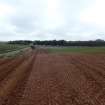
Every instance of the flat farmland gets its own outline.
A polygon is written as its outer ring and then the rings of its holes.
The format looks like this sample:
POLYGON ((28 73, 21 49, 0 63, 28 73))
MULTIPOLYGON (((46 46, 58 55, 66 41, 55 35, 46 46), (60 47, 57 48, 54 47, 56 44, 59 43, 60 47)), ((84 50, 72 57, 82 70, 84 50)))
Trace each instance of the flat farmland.
POLYGON ((105 47, 85 47, 87 46, 81 47, 83 46, 79 47, 75 47, 77 46, 73 47, 72 46, 70 47, 48 47, 49 52, 56 53, 92 53, 90 54, 94 53, 92 54, 96 53, 94 54, 99 53, 97 54, 101 53, 105 53, 105 47))
POLYGON ((24 53, 23 55, 17 56, 13 58, 0 59, 0 105, 105 105, 105 54, 103 53, 91 53, 52 53, 44 49, 39 49, 31 51, 32 50, 30 50, 24 53))

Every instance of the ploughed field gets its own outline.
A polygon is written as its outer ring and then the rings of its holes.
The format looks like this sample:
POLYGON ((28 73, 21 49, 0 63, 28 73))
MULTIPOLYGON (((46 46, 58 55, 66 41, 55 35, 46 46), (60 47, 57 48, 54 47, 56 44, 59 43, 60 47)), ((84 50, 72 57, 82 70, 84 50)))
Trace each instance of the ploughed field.
POLYGON ((40 49, 38 50, 30 51, 32 50, 26 51, 24 55, 17 56, 14 58, 4 58, 6 59, 1 58, 0 61, 0 105, 105 105, 105 54, 65 54, 49 53, 45 50, 40 49))

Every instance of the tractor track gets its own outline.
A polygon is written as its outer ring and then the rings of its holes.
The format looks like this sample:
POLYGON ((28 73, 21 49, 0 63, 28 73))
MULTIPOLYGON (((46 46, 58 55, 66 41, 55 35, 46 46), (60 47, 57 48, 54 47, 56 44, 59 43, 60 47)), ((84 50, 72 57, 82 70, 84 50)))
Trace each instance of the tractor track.
POLYGON ((13 60, 13 58, 7 58, 3 59, 3 57, 0 61, 0 65, 7 64, 13 60))
POLYGON ((13 61, 9 60, 10 61, 6 62, 6 64, 1 65, 0 70, 0 81, 2 81, 2 80, 6 78, 3 78, 7 76, 12 72, 13 72, 15 68, 16 68, 20 65, 26 60, 27 60, 28 57, 32 55, 31 53, 23 56, 21 56, 19 57, 12 60, 13 61))
POLYGON ((21 90, 24 88, 24 85, 26 81, 25 80, 27 79, 30 72, 32 68, 33 64, 33 60, 35 60, 36 55, 30 54, 32 55, 28 56, 27 61, 24 61, 21 65, 14 69, 15 70, 6 76, 6 77, 2 82, 1 80, 0 88, 1 92, 0 90, 0 105, 9 105, 14 104, 12 105, 16 104, 13 102, 16 101, 17 103, 18 99, 18 98, 16 98, 17 95, 19 97, 20 93, 21 94, 21 90), (19 94, 18 94, 17 90, 18 91, 20 92, 19 94), (23 81, 22 83, 20 82, 23 81), (15 98, 14 97, 15 95, 15 98))
MULTIPOLYGON (((16 57, 17 61, 14 61, 13 66, 14 64, 13 68, 7 69, 7 71, 10 70, 10 72, 8 73, 3 73, 5 74, 3 79, 0 83, 0 105, 104 105, 105 103, 105 85, 104 64, 104 54, 95 56, 97 55, 68 54, 52 54, 48 53, 45 49, 38 49, 34 51, 33 51, 28 54, 25 55, 28 55, 23 57, 17 58, 16 57), (94 61, 92 64, 92 60, 94 61)), ((0 67, 1 72, 6 69, 2 69, 4 64, 0 67)), ((9 68, 8 63, 6 64, 7 68, 9 68)))

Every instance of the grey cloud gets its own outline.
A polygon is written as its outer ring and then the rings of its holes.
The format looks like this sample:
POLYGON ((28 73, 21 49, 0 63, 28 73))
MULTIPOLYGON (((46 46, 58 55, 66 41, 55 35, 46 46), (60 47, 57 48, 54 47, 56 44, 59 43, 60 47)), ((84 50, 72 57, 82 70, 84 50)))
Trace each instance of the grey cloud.
POLYGON ((41 29, 43 22, 43 9, 44 11, 43 7, 44 9, 43 5, 42 7, 39 7, 43 4, 41 2, 41 4, 39 3, 43 0, 36 1, 38 0, 32 1, 34 0, 27 1, 29 0, 22 0, 24 1, 19 0, 22 2, 21 5, 19 5, 16 9, 16 13, 11 17, 10 18, 10 24, 14 25, 16 28, 15 32, 16 31, 18 33, 31 33, 40 29, 41 29))
POLYGON ((24 16, 15 16, 17 17, 13 17, 11 21, 11 24, 15 26, 16 28, 16 32, 21 32, 19 33, 24 32, 30 32, 34 30, 34 19, 33 21, 32 17, 24 16))
MULTIPOLYGON (((0 40, 25 39, 37 39, 42 40, 56 39, 75 40, 88 40, 98 38, 105 38, 104 32, 105 34, 104 27, 103 29, 99 29, 98 27, 93 24, 89 24, 81 23, 80 20, 80 13, 86 8, 87 8, 95 2, 95 0, 58 0, 60 1, 59 6, 60 4, 59 11, 62 19, 63 16, 64 20, 64 23, 57 27, 49 29, 48 25, 49 27, 50 22, 48 22, 48 0, 0 0, 0 3, 6 3, 11 6, 12 6, 16 9, 15 13, 10 16, 7 16, 5 22, 5 24, 1 24, 0 27, 0 40), (48 27, 47 29, 44 27, 48 27), (104 34, 99 34, 102 33, 104 34)), ((56 24, 56 21, 55 22, 54 24, 56 24)), ((56 16, 55 19, 56 20, 56 16)))

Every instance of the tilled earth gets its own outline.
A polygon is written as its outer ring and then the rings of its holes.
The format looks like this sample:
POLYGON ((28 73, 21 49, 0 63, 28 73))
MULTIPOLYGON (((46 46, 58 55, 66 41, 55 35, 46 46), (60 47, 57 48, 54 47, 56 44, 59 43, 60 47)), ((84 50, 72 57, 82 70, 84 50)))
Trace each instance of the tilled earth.
POLYGON ((38 50, 36 51, 27 51, 25 54, 15 58, 7 59, 1 59, 0 62, 0 105, 105 105, 105 55, 103 54, 52 54, 47 52, 47 51, 42 50, 38 50))

